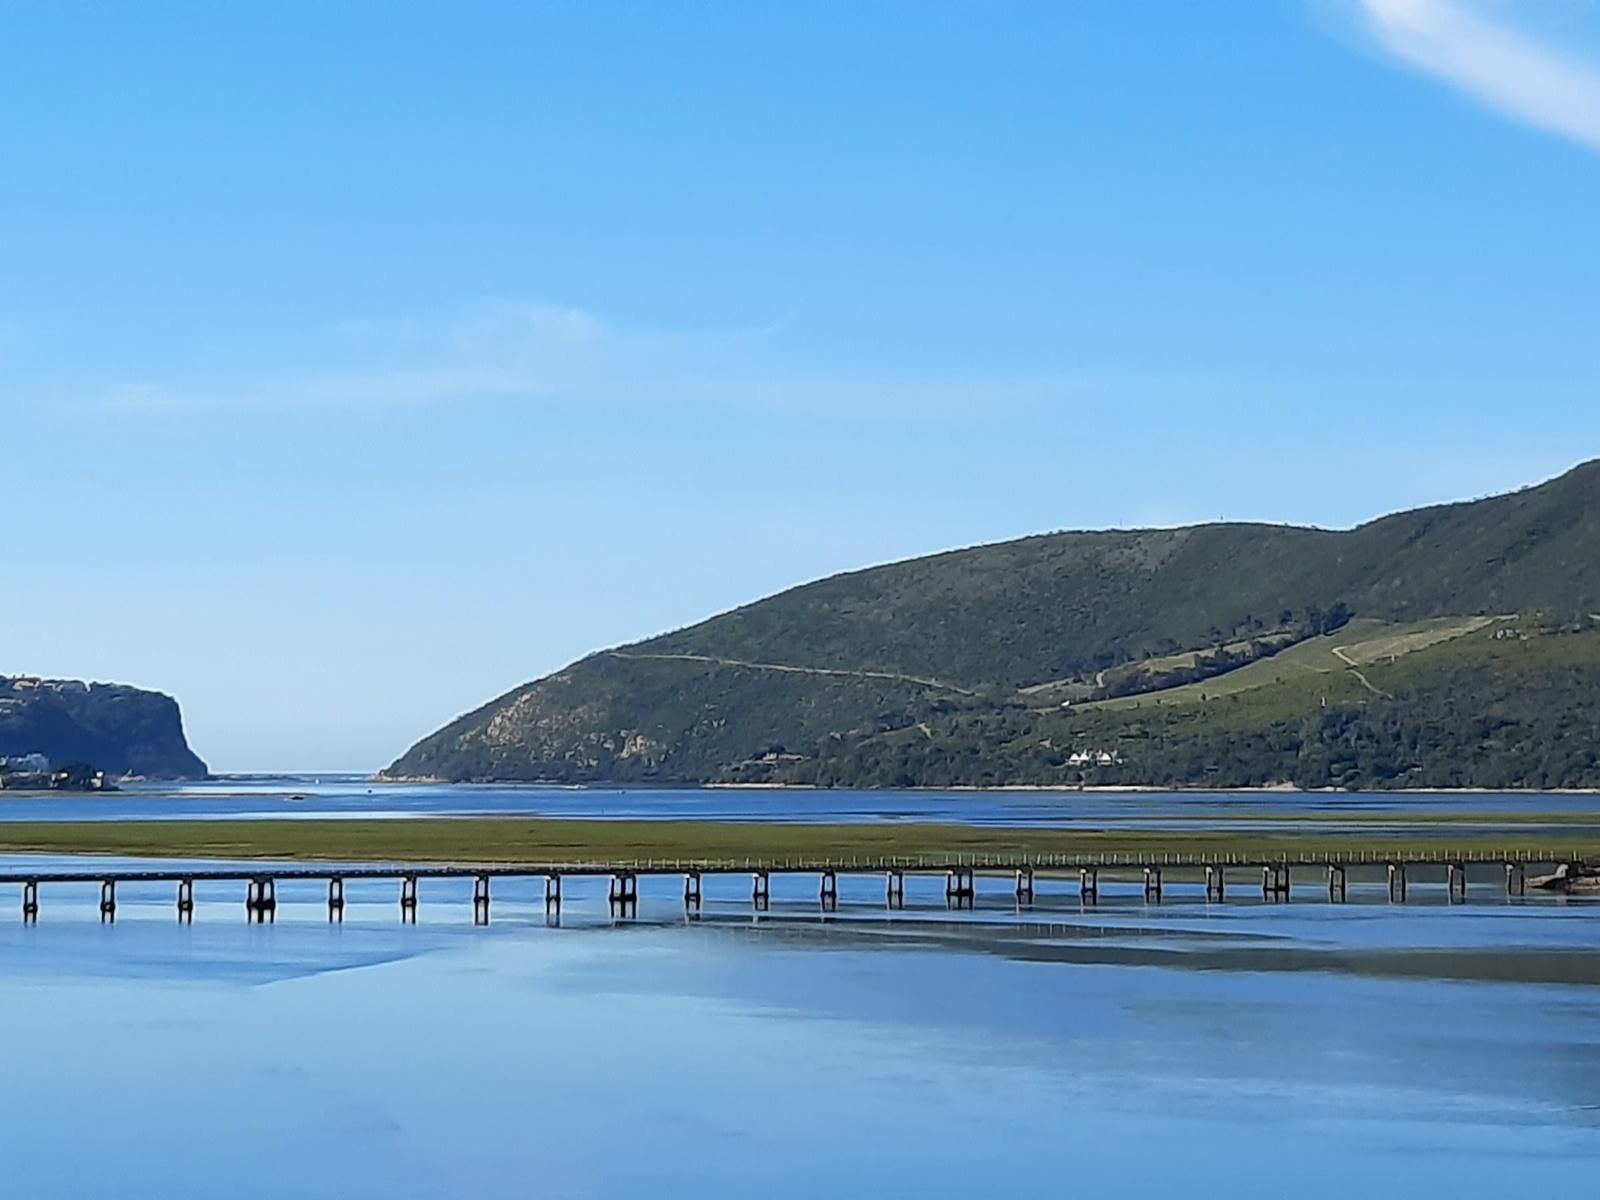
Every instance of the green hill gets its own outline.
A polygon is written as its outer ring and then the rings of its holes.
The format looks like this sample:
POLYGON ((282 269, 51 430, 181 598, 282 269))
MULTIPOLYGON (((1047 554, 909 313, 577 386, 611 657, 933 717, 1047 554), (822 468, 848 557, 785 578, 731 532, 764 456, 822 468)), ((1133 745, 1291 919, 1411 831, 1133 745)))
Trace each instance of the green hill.
MULTIPOLYGON (((384 773, 394 777, 701 782, 728 778, 888 783, 988 782, 990 776, 931 767, 928 754, 906 755, 885 778, 887 760, 867 748, 939 742, 953 727, 979 731, 963 741, 963 758, 1000 769, 1005 782, 1073 783, 1086 776, 1029 756, 1002 756, 1000 747, 1062 718, 1061 703, 1121 695, 1102 715, 1072 712, 1072 720, 1127 721, 1129 696, 1257 673, 1274 693, 1293 682, 1288 666, 1306 642, 1355 619, 1364 639, 1392 647, 1393 664, 1333 663, 1334 705, 1373 706, 1385 698, 1357 679, 1403 663, 1424 674, 1490 628, 1464 618, 1538 613, 1541 631, 1600 610, 1600 461, 1519 493, 1396 514, 1347 531, 1250 524, 1213 524, 1182 529, 1055 533, 910 560, 810 583, 667 635, 595 655, 515 690, 422 740, 384 773), (1456 632, 1415 636, 1429 621, 1456 632)), ((1185 782, 1153 773, 1122 767, 1121 782, 1185 782)))
POLYGON ((1238 787, 1547 789, 1600 788, 1600 624, 1589 618, 1565 623, 1518 621, 1501 623, 1359 668, 1302 669, 1246 687, 1229 676, 1170 693, 1051 711, 1004 709, 948 715, 889 733, 838 739, 825 754, 781 765, 749 764, 740 769, 746 779, 860 786, 1000 786, 1021 784, 1238 787))

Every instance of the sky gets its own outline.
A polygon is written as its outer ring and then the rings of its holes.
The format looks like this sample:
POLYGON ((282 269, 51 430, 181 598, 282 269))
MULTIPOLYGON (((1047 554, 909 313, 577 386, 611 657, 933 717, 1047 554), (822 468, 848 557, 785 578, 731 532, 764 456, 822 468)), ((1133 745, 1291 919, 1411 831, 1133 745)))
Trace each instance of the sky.
POLYGON ((1510 490, 1600 454, 1600 3, 1391 0, 704 3, 94 4, 0 0, 0 409, 7 580, 0 592, 0 671, 136 683, 178 696, 192 745, 217 770, 375 770, 445 720, 590 651, 679 626, 794 583, 887 560, 1051 529, 1255 519, 1346 526, 1398 508, 1510 490))

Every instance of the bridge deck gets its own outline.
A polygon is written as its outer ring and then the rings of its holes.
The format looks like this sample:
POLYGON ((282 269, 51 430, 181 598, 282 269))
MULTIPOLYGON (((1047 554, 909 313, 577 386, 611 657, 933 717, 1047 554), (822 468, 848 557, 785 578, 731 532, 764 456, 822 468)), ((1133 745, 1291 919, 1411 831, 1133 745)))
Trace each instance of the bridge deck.
POLYGON ((0 885, 37 883, 244 882, 263 879, 290 880, 445 878, 536 878, 625 875, 646 876, 751 874, 882 874, 887 872, 942 874, 954 871, 995 873, 1097 870, 1240 868, 1300 868, 1381 866, 1555 865, 1582 861, 1582 855, 1555 849, 1523 849, 1455 852, 1443 847, 1436 851, 1388 855, 1380 851, 1326 852, 1273 857, 1195 853, 1072 855, 967 855, 829 859, 649 859, 548 863, 305 863, 263 862, 258 865, 129 867, 64 870, 11 870, 0 872, 0 885))

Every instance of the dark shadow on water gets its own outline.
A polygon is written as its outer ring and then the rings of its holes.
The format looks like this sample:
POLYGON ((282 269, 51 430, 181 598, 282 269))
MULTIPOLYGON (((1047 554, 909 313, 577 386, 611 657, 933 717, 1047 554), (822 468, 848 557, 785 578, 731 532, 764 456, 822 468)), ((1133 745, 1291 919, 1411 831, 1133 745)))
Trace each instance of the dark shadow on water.
POLYGON ((1539 948, 1513 945, 1476 947, 1331 948, 1262 933, 1180 930, 1083 922, 986 922, 971 919, 944 921, 927 919, 891 924, 879 919, 832 915, 826 918, 770 915, 759 921, 729 916, 705 915, 696 924, 728 936, 821 951, 913 950, 994 955, 1026 963, 1139 967, 1232 973, 1319 972, 1376 978, 1527 984, 1563 984, 1600 987, 1600 927, 1593 947, 1539 948))

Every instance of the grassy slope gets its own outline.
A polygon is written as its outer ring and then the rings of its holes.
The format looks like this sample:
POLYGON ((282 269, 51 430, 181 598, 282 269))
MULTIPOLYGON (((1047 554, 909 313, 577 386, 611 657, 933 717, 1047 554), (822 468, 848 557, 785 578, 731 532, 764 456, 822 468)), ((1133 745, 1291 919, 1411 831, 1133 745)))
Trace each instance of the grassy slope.
MULTIPOLYGON (((1323 677, 1347 673, 1351 667, 1334 653, 1338 649, 1360 668, 1409 654, 1487 627, 1495 619, 1483 617, 1454 617, 1396 624, 1361 618, 1333 634, 1309 639, 1270 658, 1260 660, 1213 679, 1134 696, 1083 704, 1082 710, 1128 710, 1164 704, 1195 704, 1264 687, 1305 684, 1309 677, 1323 677)), ((1327 686, 1325 677, 1318 686, 1327 686)))
POLYGON ((1380 630, 1360 639, 1336 638, 1337 646, 1352 663, 1361 666, 1380 663, 1502 623, 1516 621, 1514 616, 1480 616, 1467 618, 1440 618, 1380 630))
MULTIPOLYGON (((1344 533, 1263 525, 1211 525, 1182 530, 1055 534, 934 556, 824 579, 627 649, 660 654, 692 654, 800 666, 936 677, 999 702, 1021 686, 1084 675, 1134 659, 1221 643, 1242 627, 1274 626, 1280 613, 1347 602, 1362 617, 1390 622, 1547 608, 1563 612, 1600 609, 1600 462, 1516 495, 1402 514, 1344 533)), ((524 686, 423 740, 390 769, 395 774, 514 778, 693 780, 710 778, 774 744, 808 753, 864 726, 915 724, 974 704, 928 688, 882 680, 826 678, 688 662, 641 661, 596 654, 543 681, 524 686)), ((1295 663, 1282 654, 1263 673, 1295 663)))
POLYGON ((1310 673, 1269 686, 1184 704, 1146 704, 1045 713, 1012 711, 955 715, 917 728, 859 740, 789 772, 790 778, 894 786, 1002 785, 1020 783, 1264 786, 1288 781, 1303 787, 1457 787, 1528 788, 1600 786, 1600 631, 1557 633, 1500 641, 1485 629, 1361 670, 1384 695, 1373 694, 1350 670, 1310 673), (1118 766, 1082 770, 1066 762, 1071 751, 1116 750, 1125 760, 1118 766))

